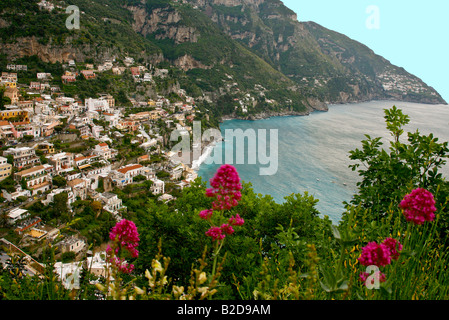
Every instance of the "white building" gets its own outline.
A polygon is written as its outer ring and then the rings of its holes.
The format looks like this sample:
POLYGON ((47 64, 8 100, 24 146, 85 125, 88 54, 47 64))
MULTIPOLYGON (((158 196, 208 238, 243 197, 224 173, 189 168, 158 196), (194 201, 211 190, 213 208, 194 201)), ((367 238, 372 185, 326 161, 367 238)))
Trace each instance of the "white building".
POLYGON ((93 152, 94 154, 99 156, 105 160, 108 160, 114 157, 117 153, 117 151, 113 149, 110 149, 108 144, 106 143, 99 143, 101 144, 97 144, 93 150, 93 152))
POLYGON ((82 250, 83 250, 87 243, 83 240, 74 236, 71 236, 64 239, 57 244, 57 245, 61 251, 62 252, 71 252, 78 253, 82 250))
POLYGON ((20 168, 34 165, 40 163, 40 159, 36 156, 35 149, 31 147, 18 147, 16 148, 10 148, 4 151, 3 156, 11 155, 13 156, 13 163, 15 167, 20 169, 20 168))
POLYGON ((153 181, 153 185, 151 187, 151 192, 154 194, 164 194, 165 192, 165 182, 156 178, 151 181, 153 181))
POLYGON ((48 205, 54 201, 54 196, 61 193, 66 192, 68 196, 68 200, 67 202, 70 207, 76 199, 76 198, 74 194, 71 189, 72 188, 67 187, 65 188, 60 188, 52 190, 48 195, 47 193, 47 197, 44 201, 43 199, 42 202, 44 205, 48 205))
POLYGON ((18 221, 23 219, 29 216, 29 214, 28 210, 19 208, 16 208, 8 212, 7 217, 8 215, 8 223, 12 225, 13 225, 18 221))
POLYGON ((93 125, 95 126, 92 126, 91 131, 92 131, 92 135, 93 137, 98 139, 99 137, 100 139, 100 135, 104 130, 102 126, 93 125))
POLYGON ((48 161, 54 168, 55 173, 58 174, 65 172, 69 172, 73 170, 73 167, 75 163, 74 160, 74 154, 65 152, 61 152, 61 153, 51 155, 46 157, 48 161))
POLYGON ((64 286, 66 290, 76 289, 80 289, 80 277, 82 269, 82 262, 76 262, 68 263, 56 262, 54 265, 54 270, 58 275, 60 280, 64 286))
POLYGON ((19 184, 16 188, 16 191, 12 192, 11 193, 6 190, 3 189, 2 191, 2 195, 7 201, 11 202, 22 196, 25 197, 31 197, 31 192, 28 190, 22 190, 22 188, 19 184))
POLYGON ((47 171, 45 166, 42 165, 35 167, 18 172, 13 175, 16 181, 20 182, 23 180, 25 181, 27 188, 31 190, 31 195, 35 195, 41 192, 43 193, 51 188, 51 182, 50 176, 47 171))
POLYGON ((130 164, 119 169, 111 172, 111 178, 117 185, 118 186, 125 186, 133 182, 133 178, 136 176, 141 175, 143 171, 143 166, 139 164, 130 164))
POLYGON ((105 192, 101 194, 100 195, 100 199, 104 204, 103 209, 111 213, 115 214, 119 213, 117 212, 123 208, 124 208, 122 201, 117 195, 109 192, 105 192))
POLYGON ((92 98, 89 98, 85 100, 85 106, 87 109, 87 111, 97 111, 99 110, 105 112, 109 111, 110 107, 107 99, 103 98, 96 99, 92 98))

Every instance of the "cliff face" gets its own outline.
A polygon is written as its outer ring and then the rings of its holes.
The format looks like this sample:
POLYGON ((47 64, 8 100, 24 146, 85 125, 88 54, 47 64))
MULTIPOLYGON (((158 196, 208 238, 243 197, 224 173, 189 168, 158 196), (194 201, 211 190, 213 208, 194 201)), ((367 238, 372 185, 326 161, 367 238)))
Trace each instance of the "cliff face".
MULTIPOLYGON (((55 63, 57 62, 62 63, 66 62, 70 60, 83 61, 92 54, 92 47, 89 45, 73 47, 72 45, 54 45, 50 42, 46 44, 41 43, 34 37, 28 37, 26 38, 20 38, 17 42, 2 44, 2 53, 6 54, 11 58, 20 58, 28 56, 36 56, 44 62, 55 63)), ((101 52, 101 59, 110 59, 111 52, 106 50, 101 52)))
POLYGON ((127 7, 133 14, 134 21, 133 25, 133 29, 144 36, 151 34, 156 34, 155 38, 159 40, 168 39, 174 40, 175 44, 180 44, 186 42, 197 42, 200 35, 195 28, 186 26, 178 25, 182 18, 179 12, 170 8, 158 8, 148 13, 144 8, 132 6, 134 7, 127 7))

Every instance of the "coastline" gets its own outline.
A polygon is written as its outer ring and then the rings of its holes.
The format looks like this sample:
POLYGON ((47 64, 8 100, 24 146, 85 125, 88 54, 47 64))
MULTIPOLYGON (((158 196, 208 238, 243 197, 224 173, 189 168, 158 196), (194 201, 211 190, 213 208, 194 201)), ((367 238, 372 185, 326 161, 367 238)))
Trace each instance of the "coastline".
POLYGON ((203 164, 205 160, 209 157, 216 145, 216 142, 214 141, 209 143, 203 148, 202 149, 200 157, 197 159, 192 161, 191 169, 196 173, 198 174, 201 164, 203 164))
POLYGON ((283 111, 264 111, 259 113, 253 114, 246 116, 237 116, 234 114, 222 116, 220 119, 220 123, 230 120, 243 120, 252 121, 268 119, 272 117, 297 116, 308 116, 312 113, 319 112, 329 112, 329 106, 374 102, 389 102, 398 103, 402 102, 407 103, 412 103, 429 105, 429 107, 441 105, 442 106, 449 106, 449 104, 445 103, 435 103, 415 101, 402 100, 388 99, 380 99, 365 99, 354 101, 326 102, 313 101, 309 101, 311 106, 308 110, 302 112, 285 110, 283 111))
MULTIPOLYGON (((403 102, 404 103, 409 103, 424 104, 430 107, 435 106, 449 106, 446 104, 423 103, 419 102, 388 99, 374 99, 370 100, 366 100, 346 102, 323 103, 306 111, 301 112, 284 110, 276 112, 272 111, 267 111, 252 115, 249 115, 245 117, 237 116, 235 114, 222 116, 219 122, 222 123, 225 121, 234 120, 239 120, 254 121, 268 119, 274 117, 303 116, 308 116, 312 113, 327 112, 329 111, 329 107, 334 106, 350 104, 377 102, 382 102, 396 104, 403 102)), ((192 162, 191 169, 198 174, 201 166, 210 155, 218 143, 214 141, 209 143, 202 148, 201 156, 192 162)))
MULTIPOLYGON (((339 142, 343 140, 335 137, 347 138, 353 147, 360 142, 356 135, 365 133, 365 126, 360 124, 373 122, 373 127, 367 126, 371 130, 378 132, 384 132, 383 109, 389 108, 395 105, 403 109, 411 118, 416 117, 420 122, 423 116, 428 120, 424 123, 420 124, 423 130, 435 130, 435 122, 439 128, 443 128, 443 134, 435 135, 441 138, 448 137, 446 116, 449 112, 449 107, 443 104, 433 105, 386 99, 368 101, 361 103, 335 104, 329 106, 329 114, 317 112, 317 116, 305 117, 287 117, 284 121, 281 117, 273 118, 273 123, 266 121, 258 123, 251 121, 232 121, 220 125, 222 129, 231 129, 264 128, 276 127, 283 130, 283 121, 288 125, 284 128, 295 134, 284 136, 287 140, 279 143, 283 148, 279 151, 283 158, 280 163, 278 175, 268 182, 249 166, 245 166, 241 168, 247 180, 258 186, 257 192, 270 195, 280 201, 294 188, 300 192, 304 190, 316 194, 318 199, 322 200, 319 212, 331 212, 333 216, 337 217, 335 200, 339 200, 340 194, 346 195, 350 200, 348 193, 353 192, 353 182, 349 176, 354 173, 346 168, 345 162, 348 158, 343 153, 351 147, 341 148, 339 142), (338 129, 346 125, 350 128, 354 125, 355 132, 347 134, 345 130, 339 131, 338 129), (298 133, 303 135, 308 132, 312 133, 313 139, 297 139, 298 133), (335 157, 320 156, 321 149, 326 151, 329 147, 329 152, 336 155, 335 157), (303 157, 290 157, 299 150, 298 154, 307 154, 303 157), (330 139, 320 139, 320 137, 328 137, 330 132, 336 134, 330 139), (433 119, 434 115, 439 115, 437 119, 433 119), (335 165, 335 163, 342 163, 342 165, 335 165), (311 126, 305 125, 310 122, 311 126), (354 104, 359 106, 353 108, 354 104), (333 115, 337 116, 335 121, 333 115), (337 136, 340 132, 342 136, 337 136)), ((213 176, 212 166, 203 163, 198 174, 205 181, 213 176)), ((449 171, 449 166, 441 171, 444 174, 449 171)), ((218 149, 222 146, 217 143, 218 149)))

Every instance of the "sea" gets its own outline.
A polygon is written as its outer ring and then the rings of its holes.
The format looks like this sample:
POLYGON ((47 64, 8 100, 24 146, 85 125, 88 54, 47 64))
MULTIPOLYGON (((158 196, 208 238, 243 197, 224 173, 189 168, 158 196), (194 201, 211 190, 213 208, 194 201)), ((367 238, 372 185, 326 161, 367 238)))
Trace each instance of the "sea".
MULTIPOLYGON (((319 200, 316 206, 321 216, 327 216, 335 223, 339 222, 344 211, 344 201, 349 202, 357 191, 357 182, 361 180, 358 174, 348 167, 356 162, 349 159, 349 151, 362 147, 361 141, 366 139, 365 135, 382 138, 383 146, 387 150, 392 139, 386 127, 383 110, 396 106, 410 117, 410 123, 404 128, 405 132, 418 130, 422 134, 434 134, 440 142, 449 141, 449 105, 430 105, 393 101, 373 101, 360 103, 330 105, 328 112, 314 112, 307 116, 284 116, 252 121, 246 120, 225 120, 220 127, 224 140, 217 143, 203 156, 202 163, 198 163, 198 175, 205 181, 209 181, 213 176, 220 165, 227 163, 234 165, 242 181, 250 182, 254 191, 262 195, 269 195, 278 203, 282 204, 287 196, 298 193, 302 194, 306 192, 319 200), (237 153, 243 151, 234 145, 236 140, 226 138, 226 132, 236 132, 240 129, 244 132, 249 129, 256 134, 258 146, 262 140, 267 149, 260 154, 251 147, 248 138, 244 147, 245 158, 238 160, 237 153), (272 172, 268 175, 261 174, 261 168, 266 168, 271 165, 272 172), (221 153, 222 161, 217 160, 221 153), (277 136, 271 132, 277 132, 277 136)), ((449 176, 449 168, 447 164, 441 171, 446 178, 449 176)), ((408 137, 404 133, 403 142, 408 137)))

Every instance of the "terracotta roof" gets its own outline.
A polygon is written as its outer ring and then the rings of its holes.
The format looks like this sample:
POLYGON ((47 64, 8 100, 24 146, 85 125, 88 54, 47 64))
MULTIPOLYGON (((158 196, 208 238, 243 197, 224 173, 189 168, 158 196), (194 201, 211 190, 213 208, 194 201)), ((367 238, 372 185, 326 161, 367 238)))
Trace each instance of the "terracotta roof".
POLYGON ((78 157, 74 159, 75 162, 80 161, 88 158, 84 156, 81 157, 78 157))
POLYGON ((124 174, 125 174, 129 171, 134 170, 140 168, 144 167, 143 166, 139 164, 135 164, 137 165, 133 165, 116 170, 124 174))
POLYGON ((70 181, 67 182, 67 185, 71 187, 78 185, 82 183, 86 183, 85 182, 83 179, 77 178, 75 179, 74 179, 70 181))

